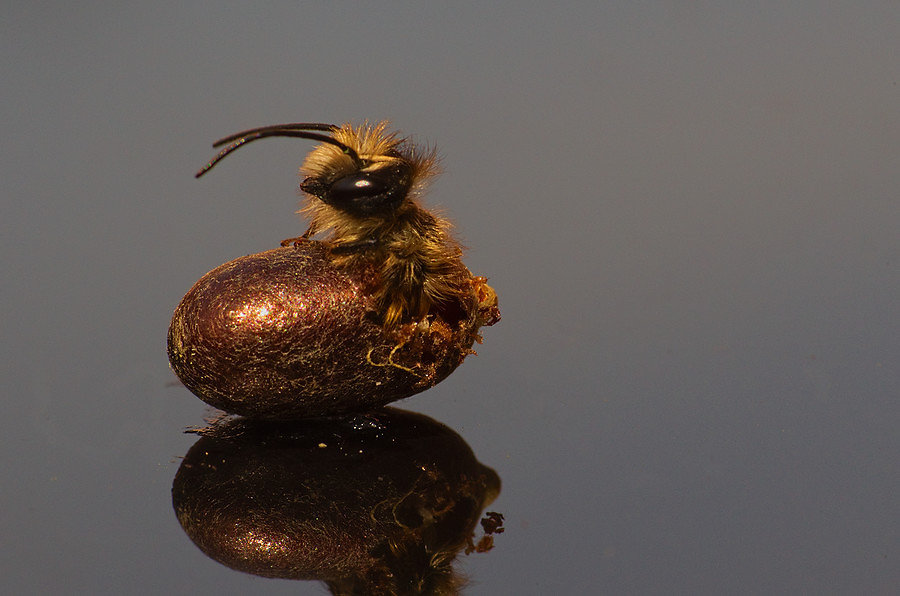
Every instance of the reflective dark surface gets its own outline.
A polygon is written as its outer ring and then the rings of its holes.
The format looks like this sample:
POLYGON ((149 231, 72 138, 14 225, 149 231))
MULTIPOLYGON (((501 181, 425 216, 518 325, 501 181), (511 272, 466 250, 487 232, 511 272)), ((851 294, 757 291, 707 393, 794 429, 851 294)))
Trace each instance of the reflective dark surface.
POLYGON ((456 223, 471 271, 488 276, 499 297, 504 320, 484 332, 484 344, 441 384, 396 405, 441 421, 503 479, 503 491, 487 509, 504 514, 504 530, 489 553, 456 556, 453 572, 470 579, 464 594, 892 594, 900 583, 900 316, 900 159, 898 3, 620 4, 558 7, 405 5, 371 9, 326 3, 274 10, 256 5, 193 7, 166 2, 114 7, 67 3, 9 4, 0 11, 4 123, 0 225, 0 380, 3 394, 0 585, 5 593, 324 594, 322 582, 269 579, 233 570, 207 557, 185 533, 172 509, 172 481, 197 437, 183 432, 209 415, 204 404, 175 383, 166 358, 166 331, 177 302, 202 274, 232 259, 274 247, 307 228, 297 216, 297 169, 308 147, 276 139, 242 148, 242 157, 198 181, 192 176, 212 154, 209 141, 226 132, 272 122, 386 120, 441 152, 443 172, 427 197, 456 223))

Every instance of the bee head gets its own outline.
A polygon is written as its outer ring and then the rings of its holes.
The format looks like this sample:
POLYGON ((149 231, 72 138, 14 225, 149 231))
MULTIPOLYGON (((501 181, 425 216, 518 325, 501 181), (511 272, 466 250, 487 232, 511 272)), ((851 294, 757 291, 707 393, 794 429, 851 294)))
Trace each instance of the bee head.
POLYGON ((433 153, 419 156, 403 150, 403 140, 397 138, 396 133, 386 132, 386 121, 373 125, 365 125, 355 128, 348 124, 342 126, 320 123, 297 123, 267 126, 240 132, 218 140, 213 147, 226 146, 195 175, 199 178, 226 156, 247 143, 269 136, 284 136, 317 140, 322 143, 312 150, 301 168, 301 173, 306 176, 299 186, 302 191, 335 209, 359 217, 386 215, 398 209, 409 194, 417 178, 423 178, 433 173, 435 159, 433 153))
POLYGON ((403 150, 403 141, 394 134, 386 131, 386 121, 371 126, 367 124, 356 128, 348 124, 333 130, 333 139, 341 144, 322 144, 312 150, 300 170, 306 177, 300 185, 300 189, 333 208, 358 217, 386 215, 398 209, 410 191, 415 177, 413 164, 403 150), (351 152, 341 150, 340 145, 349 148, 351 152))

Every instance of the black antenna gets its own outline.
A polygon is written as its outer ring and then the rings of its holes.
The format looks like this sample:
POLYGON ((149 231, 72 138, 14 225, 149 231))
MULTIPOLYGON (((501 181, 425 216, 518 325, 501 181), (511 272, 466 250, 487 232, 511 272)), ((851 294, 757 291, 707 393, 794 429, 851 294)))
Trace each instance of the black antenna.
POLYGON ((292 123, 288 124, 271 125, 247 130, 233 134, 218 140, 212 146, 217 147, 230 143, 194 175, 197 178, 201 177, 226 156, 246 144, 261 138, 276 136, 302 138, 309 139, 331 144, 340 148, 360 166, 362 161, 355 150, 330 136, 307 131, 314 130, 332 132, 340 128, 336 125, 320 123, 292 123))

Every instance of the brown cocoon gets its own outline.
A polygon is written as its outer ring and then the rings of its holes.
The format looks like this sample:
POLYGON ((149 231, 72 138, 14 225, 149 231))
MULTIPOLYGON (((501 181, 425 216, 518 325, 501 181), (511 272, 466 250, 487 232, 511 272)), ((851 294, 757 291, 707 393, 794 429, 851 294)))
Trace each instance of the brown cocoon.
POLYGON ((448 376, 468 355, 482 325, 490 325, 499 320, 496 295, 483 278, 475 277, 460 263, 461 292, 451 302, 434 307, 424 322, 406 324, 386 333, 371 295, 378 282, 375 270, 364 265, 335 267, 323 242, 307 241, 292 247, 280 248, 236 259, 205 274, 184 297, 176 309, 168 332, 168 352, 171 366, 184 385, 204 401, 227 412, 244 416, 271 419, 294 419, 369 410, 428 389, 448 376))

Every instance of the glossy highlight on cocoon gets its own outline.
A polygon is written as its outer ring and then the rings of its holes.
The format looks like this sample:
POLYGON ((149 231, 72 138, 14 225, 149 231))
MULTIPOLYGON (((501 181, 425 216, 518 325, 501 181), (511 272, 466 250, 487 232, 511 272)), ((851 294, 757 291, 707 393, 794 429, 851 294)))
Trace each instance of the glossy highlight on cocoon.
POLYGON ((215 145, 227 145, 197 176, 205 173, 227 155, 251 141, 269 136, 298 137, 322 141, 303 163, 304 213, 311 221, 304 235, 284 241, 281 248, 239 258, 213 270, 199 280, 178 305, 169 329, 168 351, 173 370, 188 388, 207 403, 231 413, 258 418, 293 419, 367 410, 418 393, 444 379, 470 354, 473 343, 480 340, 479 328, 499 321, 496 295, 483 278, 472 275, 462 262, 460 245, 450 236, 448 222, 424 209, 418 201, 427 183, 436 171, 434 151, 425 151, 387 131, 385 123, 360 127, 301 123, 258 128, 224 138, 215 145))

